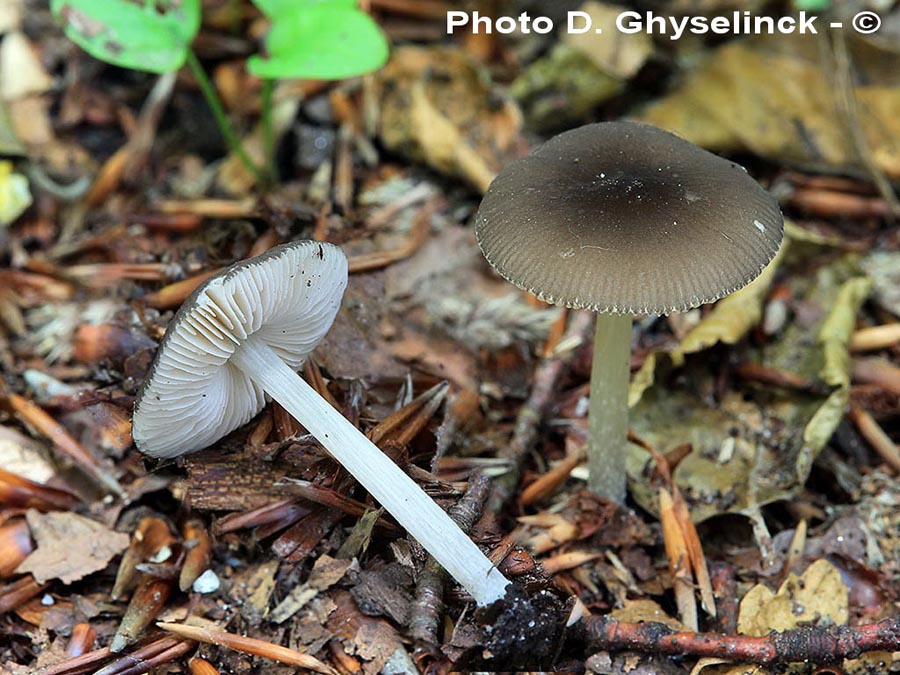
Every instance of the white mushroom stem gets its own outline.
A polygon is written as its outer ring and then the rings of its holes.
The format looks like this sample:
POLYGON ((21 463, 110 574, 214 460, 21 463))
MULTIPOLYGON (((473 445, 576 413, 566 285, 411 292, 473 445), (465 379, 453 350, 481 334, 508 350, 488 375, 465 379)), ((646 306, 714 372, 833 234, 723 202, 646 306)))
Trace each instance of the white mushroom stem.
POLYGON ((261 387, 308 430, 329 452, 475 599, 479 605, 486 605, 503 597, 509 582, 472 541, 426 493, 386 455, 318 394, 265 343, 251 337, 238 347, 230 361, 261 387))
POLYGON ((590 390, 588 425, 588 447, 589 488, 595 493, 618 503, 623 503, 626 495, 626 468, 628 421, 628 390, 630 379, 630 364, 632 316, 600 313, 597 316, 590 390))

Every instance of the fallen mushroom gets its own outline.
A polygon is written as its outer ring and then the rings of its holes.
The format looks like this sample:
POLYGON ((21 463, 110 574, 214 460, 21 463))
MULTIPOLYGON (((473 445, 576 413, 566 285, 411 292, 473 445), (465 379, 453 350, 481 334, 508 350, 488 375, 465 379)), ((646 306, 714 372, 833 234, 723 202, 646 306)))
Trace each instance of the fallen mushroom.
POLYGON ((777 203, 743 168, 655 127, 627 121, 586 125, 551 138, 529 156, 509 164, 492 182, 477 213, 475 226, 479 245, 488 262, 507 280, 547 302, 597 312, 588 427, 589 487, 596 493, 621 503, 626 494, 627 399, 633 315, 663 315, 712 302, 741 288, 759 275, 778 250, 783 235, 783 219, 777 203))
POLYGON ((132 436, 139 450, 152 457, 168 458, 204 448, 251 420, 263 407, 267 393, 300 422, 482 606, 503 597, 509 582, 456 524, 410 477, 319 395, 295 372, 329 329, 338 310, 347 282, 347 259, 339 247, 305 240, 280 246, 260 256, 236 264, 205 282, 183 305, 168 328, 146 380, 135 401, 132 436))

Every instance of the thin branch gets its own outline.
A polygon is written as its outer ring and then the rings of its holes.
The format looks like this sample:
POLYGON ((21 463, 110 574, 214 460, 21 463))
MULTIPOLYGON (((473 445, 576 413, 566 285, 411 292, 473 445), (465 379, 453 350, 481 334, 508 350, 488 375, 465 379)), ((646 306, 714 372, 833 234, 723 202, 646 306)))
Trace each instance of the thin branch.
POLYGON ((707 657, 766 665, 778 663, 808 662, 824 664, 855 658, 867 651, 900 651, 900 617, 894 617, 877 623, 858 626, 805 627, 761 636, 729 635, 710 633, 678 632, 660 623, 624 623, 608 617, 586 617, 584 621, 588 645, 592 652, 628 650, 651 654, 707 657))
MULTIPOLYGON (((410 636, 416 640, 429 645, 438 645, 438 629, 440 625, 443 611, 443 588, 447 573, 430 555, 419 577, 416 589, 416 596, 412 609, 409 627, 410 636)), ((469 477, 467 493, 449 511, 450 518, 466 533, 470 530, 480 515, 490 486, 490 481, 484 474, 477 472, 469 477)))
MULTIPOLYGON (((506 459, 512 460, 513 466, 510 472, 494 481, 492 490, 486 508, 487 512, 500 513, 504 505, 516 491, 519 481, 522 465, 537 440, 538 429, 552 404, 557 398, 557 390, 558 382, 566 371, 574 355, 575 349, 565 350, 562 354, 552 354, 544 359, 534 373, 531 394, 519 411, 512 440, 508 446, 500 450, 500 456, 506 459)), ((564 336, 560 341, 560 345, 575 342, 582 344, 589 341, 594 325, 594 314, 587 312, 573 312, 564 336)))

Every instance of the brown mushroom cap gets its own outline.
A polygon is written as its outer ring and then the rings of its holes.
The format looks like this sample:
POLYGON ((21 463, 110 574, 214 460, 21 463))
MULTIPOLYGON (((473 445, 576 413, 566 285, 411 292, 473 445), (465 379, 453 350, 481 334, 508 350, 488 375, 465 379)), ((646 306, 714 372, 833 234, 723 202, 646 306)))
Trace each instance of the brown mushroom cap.
POLYGON ((586 125, 552 138, 529 155, 510 164, 496 177, 484 197, 476 217, 476 235, 484 255, 503 277, 547 302, 599 312, 642 314, 665 314, 688 309, 726 296, 753 280, 773 258, 783 237, 783 219, 776 200, 739 166, 658 128, 628 121, 586 125))

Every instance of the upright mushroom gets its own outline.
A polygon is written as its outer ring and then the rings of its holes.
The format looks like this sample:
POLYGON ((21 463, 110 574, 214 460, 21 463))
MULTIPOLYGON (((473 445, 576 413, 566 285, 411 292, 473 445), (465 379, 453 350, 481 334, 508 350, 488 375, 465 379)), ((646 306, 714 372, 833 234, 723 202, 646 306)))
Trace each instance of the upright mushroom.
POLYGON ((479 245, 488 262, 507 280, 547 302, 597 312, 588 427, 589 486, 594 492, 621 503, 626 494, 627 397, 633 315, 662 315, 712 302, 741 288, 758 276, 779 250, 784 223, 777 203, 743 168, 656 127, 628 122, 591 124, 557 135, 526 157, 509 164, 492 182, 478 210, 475 226, 479 245))
POLYGON ((295 372, 329 329, 338 310, 347 282, 347 259, 339 247, 305 240, 286 244, 257 257, 236 264, 206 282, 183 305, 168 328, 149 373, 135 401, 132 436, 139 450, 152 457, 167 458, 204 448, 249 421, 264 405, 266 392, 300 422, 482 606, 503 597, 509 582, 455 523, 410 477, 319 395, 295 372))

